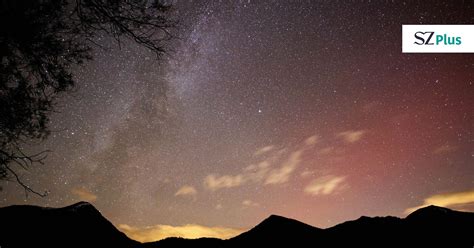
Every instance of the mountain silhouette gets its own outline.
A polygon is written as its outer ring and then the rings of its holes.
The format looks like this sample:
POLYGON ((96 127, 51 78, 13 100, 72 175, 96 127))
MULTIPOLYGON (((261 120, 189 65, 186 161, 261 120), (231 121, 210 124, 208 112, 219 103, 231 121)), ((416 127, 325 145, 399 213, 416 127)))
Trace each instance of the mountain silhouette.
POLYGON ((138 247, 140 243, 130 239, 124 234, 117 229, 105 218, 101 214, 95 207, 86 202, 81 202, 62 208, 47 208, 35 206, 19 205, 0 208, 0 247, 4 248, 43 247, 102 247, 138 247))
POLYGON ((280 216, 272 215, 250 230, 230 239, 228 242, 234 247, 242 247, 255 242, 261 243, 270 246, 274 246, 291 245, 301 247, 307 246, 320 238, 323 230, 298 221, 280 216))
POLYGON ((169 238, 162 240, 143 244, 132 240, 118 230, 90 204, 85 202, 81 202, 64 208, 45 208, 34 206, 12 206, 0 208, 0 247, 7 247, 144 247, 148 248, 179 247, 252 247, 256 246, 273 247, 389 247, 461 247, 472 248, 474 244, 474 213, 456 211, 441 207, 431 206, 419 209, 404 218, 390 217, 363 217, 324 229, 317 228, 295 220, 276 215, 272 215, 248 231, 228 240, 222 240, 214 238, 187 239, 181 238, 169 238))
POLYGON ((356 220, 349 221, 326 229, 317 228, 295 220, 279 216, 272 215, 250 230, 228 240, 197 240, 175 239, 167 239, 147 244, 147 247, 154 247, 158 248, 169 247, 250 247, 258 246, 267 247, 389 247, 461 247, 472 248, 474 244, 474 213, 461 212, 434 206, 430 206, 418 210, 409 215, 404 219, 390 216, 384 217, 369 217, 363 216, 356 220))

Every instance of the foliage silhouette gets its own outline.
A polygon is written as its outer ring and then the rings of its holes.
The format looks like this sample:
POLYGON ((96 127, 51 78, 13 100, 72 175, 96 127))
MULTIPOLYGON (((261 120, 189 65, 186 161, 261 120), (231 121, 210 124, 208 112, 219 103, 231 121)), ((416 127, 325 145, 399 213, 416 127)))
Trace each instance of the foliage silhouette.
POLYGON ((74 88, 75 84, 72 67, 92 59, 92 48, 99 45, 93 39, 99 35, 113 37, 120 47, 122 40, 129 40, 154 52, 159 59, 164 54, 169 40, 173 38, 171 31, 177 24, 170 19, 171 6, 157 0, 118 1, 114 0, 42 0, 38 1, 16 0, 3 0, 0 5, 0 180, 16 180, 25 190, 25 194, 29 192, 42 196, 47 194, 35 191, 22 181, 18 172, 36 163, 42 164, 49 151, 45 151, 35 154, 27 154, 23 146, 29 142, 45 140, 50 133, 49 125, 51 113, 55 111, 56 102, 60 96, 74 88))

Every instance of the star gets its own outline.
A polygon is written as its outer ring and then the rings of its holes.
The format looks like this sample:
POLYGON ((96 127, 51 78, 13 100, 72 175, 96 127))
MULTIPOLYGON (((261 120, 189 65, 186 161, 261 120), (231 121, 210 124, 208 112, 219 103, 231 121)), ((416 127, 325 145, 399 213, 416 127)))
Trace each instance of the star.
MULTIPOLYGON (((439 193, 472 189, 474 174, 472 167, 472 116, 473 57, 465 54, 436 54, 436 61, 431 54, 401 54, 401 24, 418 22, 418 10, 423 9, 423 23, 439 23, 439 11, 443 9, 443 19, 459 23, 472 23, 471 4, 458 4, 448 1, 367 4, 362 2, 316 1, 285 2, 249 1, 245 7, 238 1, 176 1, 176 8, 184 24, 170 43, 170 54, 157 61, 154 55, 126 40, 117 48, 112 37, 100 36, 95 42, 108 49, 94 48, 94 59, 74 69, 78 87, 71 95, 60 99, 61 111, 51 116, 51 136, 36 149, 53 151, 38 169, 40 176, 24 172, 38 191, 47 190, 53 192, 45 199, 29 197, 27 204, 64 206, 81 200, 81 196, 90 195, 115 225, 124 224, 142 227, 163 225, 184 226, 191 223, 207 226, 241 227, 254 226, 263 216, 278 213, 320 227, 327 227, 360 215, 403 214, 403 210, 439 193)), ((12 184, 2 184, 2 206, 24 201, 23 194, 12 184)))

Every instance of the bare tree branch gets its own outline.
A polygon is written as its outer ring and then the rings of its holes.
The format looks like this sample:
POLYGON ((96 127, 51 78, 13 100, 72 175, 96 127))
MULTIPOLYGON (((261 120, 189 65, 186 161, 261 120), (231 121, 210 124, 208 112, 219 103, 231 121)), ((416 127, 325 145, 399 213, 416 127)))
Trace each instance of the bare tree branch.
POLYGON ((51 132, 49 128, 50 114, 56 111, 57 99, 63 94, 72 91, 76 83, 72 74, 71 67, 92 59, 92 47, 102 47, 95 40, 99 35, 112 37, 120 48, 123 39, 127 39, 155 53, 159 59, 167 51, 167 43, 173 38, 172 31, 178 24, 169 19, 170 6, 158 0, 43 0, 39 1, 17 0, 5 0, 0 2, 0 175, 0 180, 6 180, 11 176, 28 192, 41 196, 47 195, 33 190, 20 179, 17 169, 26 170, 34 164, 43 164, 49 151, 46 151, 31 155, 21 149, 23 143, 40 142, 47 138, 51 132))

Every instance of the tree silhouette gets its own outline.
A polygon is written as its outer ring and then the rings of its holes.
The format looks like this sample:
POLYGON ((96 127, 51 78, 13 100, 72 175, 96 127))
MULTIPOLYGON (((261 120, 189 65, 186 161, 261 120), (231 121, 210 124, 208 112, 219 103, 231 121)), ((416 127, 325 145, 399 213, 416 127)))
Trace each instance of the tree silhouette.
POLYGON ((172 38, 170 31, 176 24, 169 18, 170 6, 158 0, 43 0, 36 1, 18 0, 2 0, 0 5, 0 180, 16 180, 25 190, 25 194, 29 192, 42 196, 46 194, 35 191, 23 182, 17 173, 19 169, 26 169, 33 164, 43 162, 49 151, 45 151, 35 154, 27 154, 22 147, 25 143, 36 140, 44 140, 50 133, 48 126, 50 114, 54 111, 58 97, 72 89, 76 83, 73 78, 71 67, 92 59, 91 52, 92 46, 99 45, 93 41, 98 34, 113 37, 120 47, 122 39, 128 39, 154 52, 159 59, 165 52, 166 43, 172 38))

